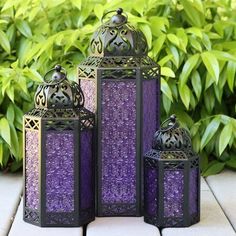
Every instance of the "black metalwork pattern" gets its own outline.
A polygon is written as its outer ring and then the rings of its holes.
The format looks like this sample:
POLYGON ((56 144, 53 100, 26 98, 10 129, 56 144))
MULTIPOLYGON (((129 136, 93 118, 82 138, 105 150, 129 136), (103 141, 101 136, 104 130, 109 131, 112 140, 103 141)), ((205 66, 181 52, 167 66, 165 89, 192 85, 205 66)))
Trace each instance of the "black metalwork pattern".
POLYGON ((156 132, 154 136, 153 147, 154 149, 164 151, 168 151, 181 150, 193 153, 192 150, 191 139, 190 135, 187 130, 180 127, 178 123, 176 123, 176 118, 171 119, 174 122, 169 123, 168 126, 162 128, 156 132))
POLYGON ((127 23, 127 19, 123 14, 122 16, 122 11, 117 11, 117 15, 113 16, 109 21, 101 26, 94 34, 91 41, 90 45, 90 49, 93 54, 103 56, 115 56, 113 55, 119 56, 123 55, 130 56, 142 56, 147 54, 148 50, 147 42, 145 37, 142 31, 135 29, 134 27, 127 23))
POLYGON ((38 86, 35 96, 35 107, 38 108, 51 108, 55 109, 62 108, 76 108, 83 107, 84 103, 84 96, 82 91, 80 87, 77 83, 73 82, 71 82, 67 79, 65 74, 61 72, 61 67, 57 66, 55 68, 56 72, 53 74, 52 79, 48 82, 46 82, 38 86))
POLYGON ((39 212, 35 210, 30 209, 26 207, 25 206, 24 213, 24 220, 33 224, 39 224, 39 212))
POLYGON ((135 215, 137 210, 136 209, 136 204, 104 204, 103 203, 102 214, 106 216, 107 215, 114 215, 127 216, 131 216, 135 215))
MULTIPOLYGON (((83 170, 88 171, 93 179, 95 174, 94 158, 95 148, 94 136, 95 118, 94 114, 83 107, 84 103, 84 96, 79 84, 67 80, 66 75, 59 70, 63 69, 59 66, 56 66, 52 79, 39 86, 35 96, 35 108, 33 109, 24 116, 24 145, 26 150, 31 148, 31 143, 36 139, 29 140, 25 134, 28 130, 37 132, 38 138, 37 146, 39 151, 38 161, 39 176, 36 177, 39 185, 38 211, 28 208, 26 201, 26 196, 27 187, 24 188, 24 220, 29 223, 44 227, 45 226, 55 227, 76 226, 81 226, 94 220, 95 216, 95 197, 92 193, 92 203, 86 206, 86 210, 82 209, 81 200, 81 190, 85 175, 81 175, 82 169, 81 158, 83 158, 83 170), (69 172, 74 173, 65 178, 67 185, 72 187, 70 202, 74 203, 70 205, 57 201, 57 195, 62 199, 68 195, 61 191, 62 187, 57 182, 58 179, 62 180, 69 172), (87 162, 86 154, 82 154, 81 150, 85 142, 89 139, 91 143, 90 150, 92 161, 87 162), (49 196, 56 196, 53 200, 55 204, 59 204, 54 209, 55 205, 49 207, 48 202, 48 195, 49 191, 53 192, 51 186, 49 189, 48 185, 55 186, 56 192, 61 193, 49 196), (88 131, 92 135, 83 139, 81 134, 88 131), (69 171, 65 168, 66 165, 71 167, 69 171), (70 155, 66 154, 67 150, 71 151, 70 155), (53 152, 49 152, 49 146, 51 151, 53 152), (67 164, 63 164, 65 160, 67 164), (63 148, 61 151, 61 144, 63 148), (53 176, 57 178, 51 178, 53 176)), ((24 151, 24 182, 27 183, 26 166, 26 151, 24 151)), ((31 161, 30 164, 34 167, 35 164, 31 161)), ((36 152, 33 148, 32 152, 36 152)))
MULTIPOLYGON (((158 227, 187 227, 200 221, 200 180, 199 157, 192 149, 190 136, 188 132, 182 128, 180 128, 176 120, 176 116, 173 115, 163 123, 161 128, 154 134, 153 149, 149 150, 145 155, 144 163, 145 169, 151 168, 156 170, 157 176, 155 180, 159 191, 155 199, 158 199, 157 212, 155 215, 151 215, 149 206, 150 196, 148 189, 149 185, 145 182, 144 202, 145 204, 144 221, 158 227)), ((145 178, 149 177, 145 171, 145 178)), ((154 204, 156 200, 151 202, 154 204)))

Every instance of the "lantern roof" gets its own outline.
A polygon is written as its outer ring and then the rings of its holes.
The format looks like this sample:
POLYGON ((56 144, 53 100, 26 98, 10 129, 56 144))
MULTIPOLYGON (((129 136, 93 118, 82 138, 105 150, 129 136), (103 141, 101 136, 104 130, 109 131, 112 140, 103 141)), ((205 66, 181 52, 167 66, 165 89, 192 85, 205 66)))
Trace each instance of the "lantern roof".
POLYGON ((160 129, 155 133, 153 143, 153 149, 160 151, 181 151, 193 153, 190 134, 189 133, 186 129, 180 127, 176 117, 175 115, 171 115, 167 120, 163 122, 160 129))
POLYGON ((56 65, 56 66, 45 74, 44 79, 44 83, 38 86, 35 96, 34 101, 35 99, 35 108, 42 109, 70 109, 83 107, 84 103, 84 96, 82 91, 80 87, 77 83, 69 81, 67 78, 65 70, 60 65, 56 65), (54 71, 50 80, 46 80, 46 76, 53 71, 54 71), (64 70, 64 72, 61 71, 64 70))
POLYGON ((102 24, 95 32, 91 40, 90 45, 90 49, 93 55, 100 56, 143 56, 147 55, 148 49, 147 41, 143 33, 128 23, 128 18, 127 14, 123 13, 123 9, 120 8, 116 11, 110 11, 105 14, 102 18, 102 24), (111 17, 108 21, 104 23, 104 19, 107 14, 112 12, 116 12, 116 14, 111 17))

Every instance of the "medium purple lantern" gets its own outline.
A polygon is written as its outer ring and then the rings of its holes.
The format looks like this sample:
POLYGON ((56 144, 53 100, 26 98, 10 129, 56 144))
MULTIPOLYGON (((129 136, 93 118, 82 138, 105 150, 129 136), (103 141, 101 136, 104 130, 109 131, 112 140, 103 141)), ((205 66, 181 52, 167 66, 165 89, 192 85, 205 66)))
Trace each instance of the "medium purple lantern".
POLYGON ((78 75, 79 81, 85 95, 85 107, 96 113, 97 129, 98 134, 97 145, 97 216, 138 216, 142 215, 143 189, 143 164, 142 157, 151 147, 152 139, 149 133, 154 133, 159 125, 159 115, 160 67, 151 59, 147 56, 148 48, 146 39, 144 35, 140 30, 136 29, 127 22, 127 14, 124 15, 122 9, 118 9, 116 13, 108 22, 104 23, 93 35, 90 45, 91 55, 79 65, 78 75))
POLYGON ((95 218, 94 167, 94 114, 83 107, 84 101, 84 96, 78 84, 68 81, 65 74, 61 71, 61 66, 57 66, 47 73, 44 78, 45 79, 47 74, 53 70, 55 71, 51 79, 38 87, 35 96, 35 108, 24 116, 24 204, 24 221, 40 226, 79 226, 91 222, 95 218))
POLYGON ((144 206, 144 218, 145 222, 155 225, 158 227, 182 227, 189 226, 200 221, 200 182, 199 159, 198 155, 194 153, 191 144, 191 139, 189 133, 184 129, 179 127, 179 125, 176 120, 176 116, 172 115, 169 119, 164 122, 160 130, 155 133, 153 144, 153 148, 145 154, 145 164, 144 173, 145 177, 144 206))

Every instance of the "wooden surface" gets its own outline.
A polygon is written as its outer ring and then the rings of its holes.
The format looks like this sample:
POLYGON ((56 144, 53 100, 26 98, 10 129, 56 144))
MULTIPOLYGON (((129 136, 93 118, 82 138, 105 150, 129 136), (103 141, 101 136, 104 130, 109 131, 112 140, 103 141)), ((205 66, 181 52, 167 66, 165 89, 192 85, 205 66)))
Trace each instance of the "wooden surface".
POLYGON ((86 232, 83 232, 83 228, 41 228, 25 223, 22 219, 23 214, 22 209, 22 200, 20 203, 20 196, 22 189, 22 179, 20 175, 6 175, 0 174, 0 187, 1 191, 0 198, 0 236, 4 236, 8 235, 13 236, 45 236, 51 235, 62 236, 66 235, 71 236, 129 236, 174 236, 178 235, 185 236, 236 236, 235 230, 236 226, 236 172, 229 171, 225 171, 218 175, 208 177, 206 180, 202 179, 201 190, 201 220, 199 223, 187 228, 168 228, 161 230, 153 226, 143 222, 143 217, 114 217, 98 218, 93 222, 88 225, 86 232))

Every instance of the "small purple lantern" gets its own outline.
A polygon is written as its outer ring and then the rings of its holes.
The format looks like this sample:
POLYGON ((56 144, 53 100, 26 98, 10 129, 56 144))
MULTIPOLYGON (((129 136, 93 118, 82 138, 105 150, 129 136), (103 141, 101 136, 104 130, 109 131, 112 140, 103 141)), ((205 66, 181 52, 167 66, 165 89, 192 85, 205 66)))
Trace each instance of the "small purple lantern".
POLYGON ((84 97, 81 88, 74 82, 68 81, 65 73, 61 72, 61 66, 56 66, 45 75, 44 80, 48 73, 55 70, 51 79, 38 87, 35 96, 35 108, 24 116, 24 208, 23 217, 26 222, 41 226, 79 226, 91 222, 95 218, 94 175, 94 114, 83 107, 84 101, 84 97))
POLYGON ((185 227, 193 224, 199 222, 200 218, 200 182, 199 159, 198 155, 194 153, 191 144, 191 139, 189 133, 184 129, 179 127, 179 125, 176 120, 176 116, 173 115, 163 123, 160 130, 155 133, 153 147, 145 156, 145 164, 144 173, 145 177, 144 206, 144 221, 159 227, 185 227))
MULTIPOLYGON (((127 16, 120 7, 108 22, 102 24, 100 28, 94 33, 90 45, 92 55, 79 65, 78 75, 79 81, 85 95, 85 106, 96 113, 98 138, 97 143, 97 216, 138 216, 142 215, 143 190, 143 154, 147 152, 151 147, 152 139, 149 133, 154 133, 158 127, 160 92, 160 67, 147 55, 148 51, 147 41, 144 35, 141 31, 136 29, 128 23, 127 16)), ((102 23, 105 16, 113 11, 107 13, 103 16, 102 23)))

